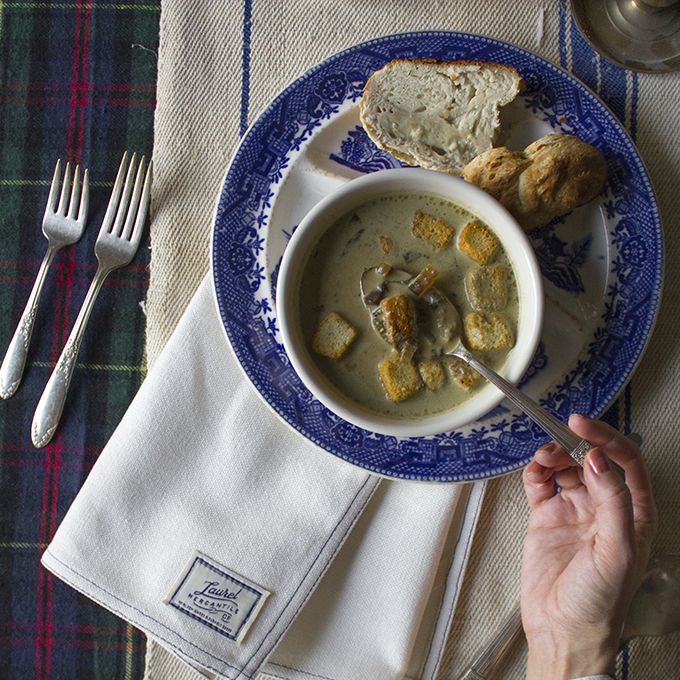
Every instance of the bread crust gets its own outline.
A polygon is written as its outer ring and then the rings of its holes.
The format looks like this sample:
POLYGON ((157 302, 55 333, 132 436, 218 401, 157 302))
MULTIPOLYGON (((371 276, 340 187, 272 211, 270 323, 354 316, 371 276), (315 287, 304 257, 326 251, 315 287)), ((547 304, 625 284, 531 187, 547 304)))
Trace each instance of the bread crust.
MULTIPOLYGON (((495 62, 480 60, 453 60, 443 61, 431 58, 402 59, 398 58, 392 60, 386 64, 383 68, 401 63, 406 64, 417 64, 430 65, 434 64, 442 66, 472 66, 487 67, 489 66, 506 70, 513 75, 517 76, 521 81, 521 87, 524 88, 524 82, 516 68, 511 65, 495 62)), ((366 84, 364 90, 366 89, 373 75, 371 75, 366 84)))
POLYGON ((485 190, 503 204, 527 231, 543 226, 552 220, 590 201, 602 192, 607 176, 607 163, 600 151, 573 135, 561 134, 548 134, 532 143, 522 151, 511 151, 503 147, 492 149, 476 157, 463 169, 463 178, 485 190))
MULTIPOLYGON (((399 160, 408 164, 446 172, 457 175, 461 174, 464 164, 471 157, 457 158, 458 152, 447 153, 440 159, 435 160, 426 158, 417 152, 417 144, 413 151, 409 151, 404 144, 392 144, 387 141, 381 131, 370 120, 372 116, 367 110, 367 104, 379 75, 390 69, 403 65, 414 66, 436 66, 446 69, 450 69, 476 67, 482 69, 494 69, 508 73, 516 83, 516 91, 511 99, 524 89, 524 81, 516 68, 507 64, 477 60, 459 60, 441 61, 431 58, 419 59, 394 59, 372 74, 368 79, 363 90, 363 95, 359 106, 361 122, 368 135, 378 147, 386 151, 399 160)), ((493 140, 493 134, 488 141, 489 147, 493 140)), ((498 121, 496 121, 494 132, 497 132, 498 121)), ((509 103, 505 101, 501 105, 509 103)))

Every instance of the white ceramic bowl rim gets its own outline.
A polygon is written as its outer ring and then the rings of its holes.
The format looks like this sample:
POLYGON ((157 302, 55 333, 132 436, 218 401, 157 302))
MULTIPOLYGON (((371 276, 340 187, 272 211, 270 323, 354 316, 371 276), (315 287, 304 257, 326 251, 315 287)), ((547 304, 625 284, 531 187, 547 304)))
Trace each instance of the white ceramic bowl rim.
POLYGON ((421 168, 399 168, 382 170, 351 180, 315 205, 297 227, 285 251, 279 272, 277 290, 277 313, 285 350, 295 370, 309 390, 329 409, 349 422, 372 432, 403 437, 426 436, 448 432, 479 419, 498 405, 504 396, 491 384, 484 385, 476 394, 452 409, 417 419, 399 419, 375 413, 362 407, 329 386, 311 355, 300 330, 298 305, 300 280, 311 249, 328 227, 344 214, 384 193, 399 191, 419 191, 437 194, 465 208, 490 226, 501 242, 512 265, 518 289, 519 315, 516 342, 500 372, 510 383, 518 382, 530 364, 539 341, 543 318, 543 291, 540 271, 530 241, 509 212, 491 196, 460 178, 421 168))

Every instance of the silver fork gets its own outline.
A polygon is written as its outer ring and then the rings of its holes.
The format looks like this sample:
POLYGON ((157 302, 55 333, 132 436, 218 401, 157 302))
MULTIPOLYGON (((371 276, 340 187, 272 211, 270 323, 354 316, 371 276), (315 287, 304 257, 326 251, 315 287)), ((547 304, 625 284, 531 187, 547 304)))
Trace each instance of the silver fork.
POLYGON ((26 305, 0 368, 0 398, 9 399, 16 391, 22 379, 40 297, 49 269, 58 251, 65 246, 76 243, 81 237, 84 231, 87 219, 89 195, 89 172, 85 170, 81 186, 79 166, 76 166, 71 184, 71 165, 67 162, 60 194, 61 174, 61 160, 57 160, 43 220, 42 231, 48 241, 48 246, 26 305))
POLYGON ((143 156, 136 171, 136 154, 133 154, 128 166, 128 155, 126 151, 121 162, 101 228, 95 244, 95 252, 98 262, 98 268, 65 346, 41 397, 35 412, 32 424, 31 435, 34 446, 38 448, 45 446, 51 439, 58 425, 62 413, 73 371, 86 325, 98 294, 106 277, 114 270, 128 264, 133 258, 139 246, 148 209, 152 176, 152 161, 145 172, 145 160, 143 156))

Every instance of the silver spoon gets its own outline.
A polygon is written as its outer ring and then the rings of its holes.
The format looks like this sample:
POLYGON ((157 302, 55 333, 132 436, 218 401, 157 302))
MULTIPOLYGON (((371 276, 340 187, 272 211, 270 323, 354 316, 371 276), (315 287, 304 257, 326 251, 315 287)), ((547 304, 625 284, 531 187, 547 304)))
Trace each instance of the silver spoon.
POLYGON ((383 340, 387 341, 380 303, 383 298, 398 294, 407 294, 422 301, 421 307, 429 311, 427 322, 430 333, 434 338, 427 349, 430 353, 456 357, 470 366, 500 390, 507 398, 555 441, 562 446, 577 463, 582 466, 591 445, 577 436, 562 422, 482 362, 463 346, 460 315, 451 301, 438 288, 432 287, 421 297, 413 292, 414 276, 408 272, 380 265, 365 270, 361 276, 360 287, 363 304, 369 313, 374 330, 383 340))

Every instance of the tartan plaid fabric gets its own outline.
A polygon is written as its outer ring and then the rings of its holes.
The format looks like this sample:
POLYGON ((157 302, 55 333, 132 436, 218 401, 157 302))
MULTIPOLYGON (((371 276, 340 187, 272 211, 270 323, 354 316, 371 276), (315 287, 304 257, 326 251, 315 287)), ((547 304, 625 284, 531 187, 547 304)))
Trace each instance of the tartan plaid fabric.
POLYGON ((103 288, 86 332, 61 425, 54 439, 45 449, 35 450, 28 431, 38 399, 70 331, 96 267, 93 246, 120 158, 125 148, 150 155, 152 142, 160 0, 121 3, 78 0, 71 2, 28 2, 0 1, 0 319, 0 352, 3 356, 25 303, 47 245, 40 226, 56 158, 77 161, 91 172, 90 220, 84 238, 58 255, 44 288, 23 383, 14 397, 0 405, 0 678, 134 678, 143 675, 144 638, 140 633, 48 574, 39 564, 41 554, 144 377, 144 318, 141 306, 148 282, 148 238, 131 265, 112 274, 103 288))

